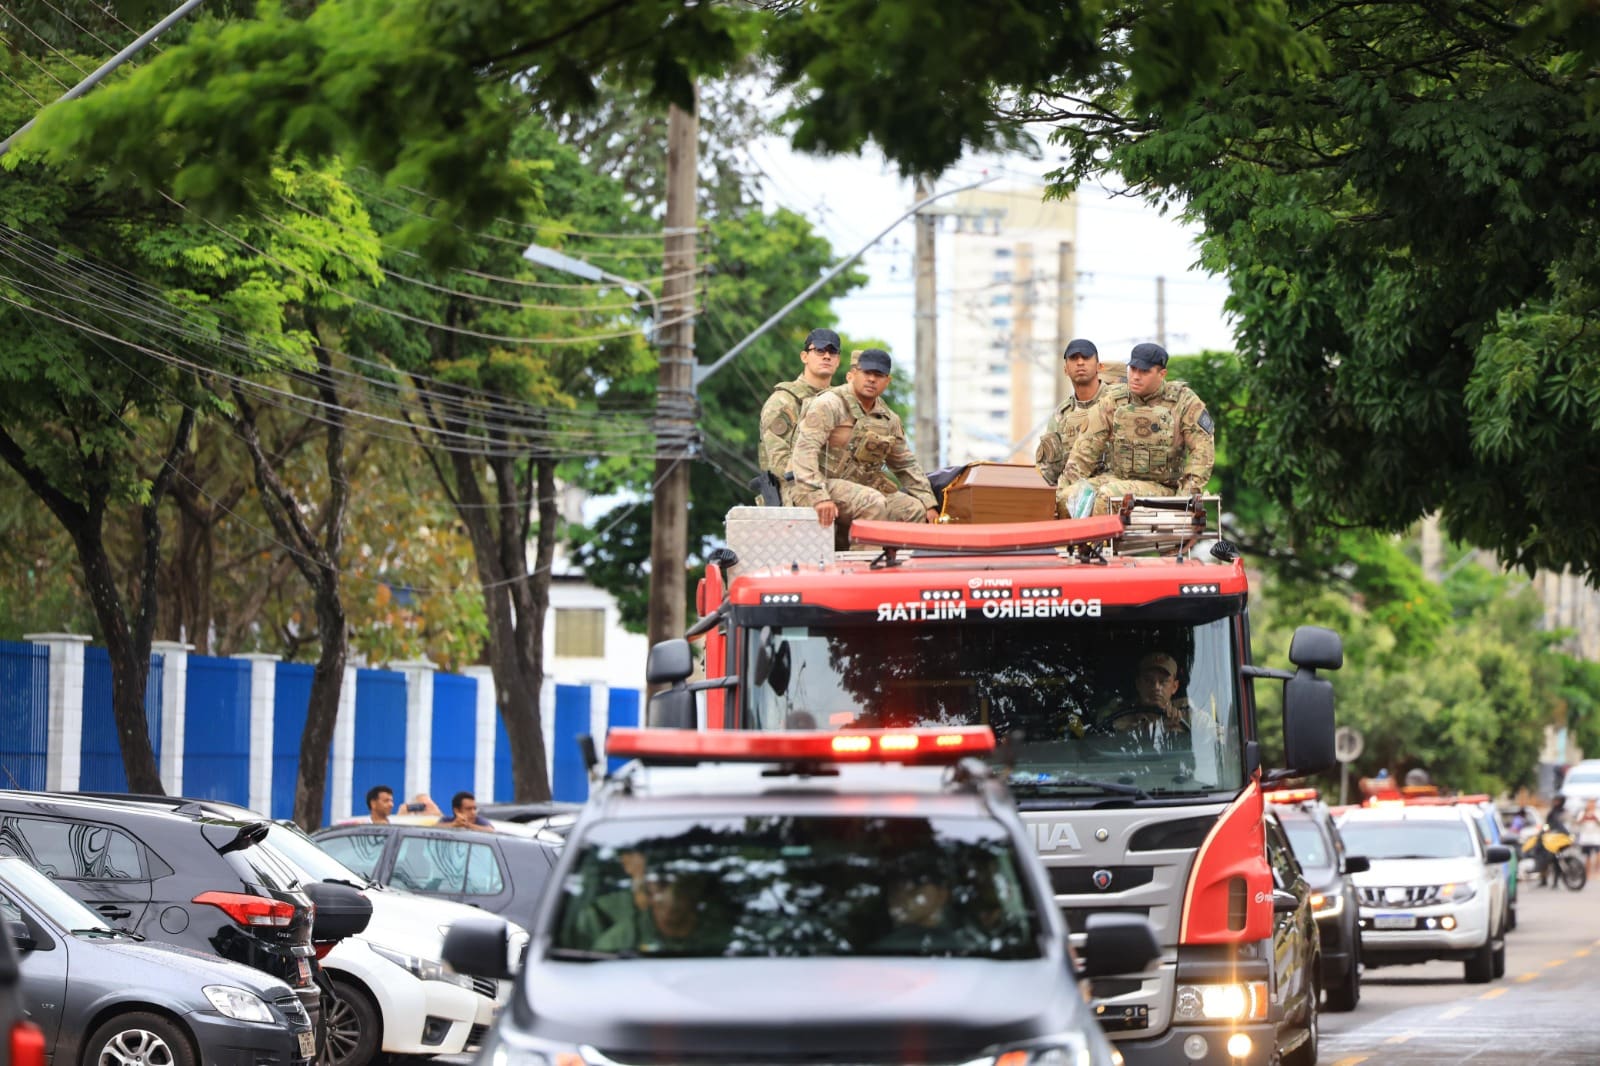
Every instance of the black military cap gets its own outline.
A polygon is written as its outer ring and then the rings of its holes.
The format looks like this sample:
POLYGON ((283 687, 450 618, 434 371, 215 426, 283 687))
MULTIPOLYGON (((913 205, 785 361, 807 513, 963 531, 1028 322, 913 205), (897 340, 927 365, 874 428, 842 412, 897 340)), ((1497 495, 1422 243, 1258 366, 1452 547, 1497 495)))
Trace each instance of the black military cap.
POLYGON ((1093 342, 1082 338, 1077 338, 1070 341, 1063 352, 1063 359, 1069 358, 1075 354, 1082 354, 1098 359, 1098 351, 1093 342))
POLYGON ((835 352, 841 351, 841 344, 839 336, 834 330, 823 328, 812 329, 806 338, 805 347, 809 349, 816 349, 821 350, 831 346, 835 352))
POLYGON ((1168 361, 1168 354, 1164 348, 1157 344, 1145 342, 1137 345, 1132 349, 1129 360, 1129 367, 1139 369, 1166 368, 1168 361))
POLYGON ((870 348, 862 351, 856 364, 858 369, 866 371, 873 371, 888 374, 892 373, 892 364, 890 355, 884 349, 870 348))

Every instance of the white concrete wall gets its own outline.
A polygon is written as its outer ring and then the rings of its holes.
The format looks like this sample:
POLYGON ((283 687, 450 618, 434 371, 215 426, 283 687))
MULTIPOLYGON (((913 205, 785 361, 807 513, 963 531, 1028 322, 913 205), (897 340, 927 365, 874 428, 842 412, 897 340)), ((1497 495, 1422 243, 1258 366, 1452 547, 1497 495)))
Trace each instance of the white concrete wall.
POLYGON ((183 776, 184 747, 186 727, 186 701, 188 656, 194 645, 180 642, 156 641, 152 643, 152 652, 163 657, 162 696, 162 749, 159 753, 159 767, 163 787, 169 795, 180 796, 184 795, 183 776))
MULTIPOLYGON (((613 598, 606 592, 586 583, 558 580, 551 584, 551 600, 544 633, 546 676, 562 684, 602 684, 614 687, 644 688, 648 640, 646 635, 626 632, 621 625, 620 614, 613 598), (606 611, 604 656, 599 658, 556 658, 555 652, 556 611, 563 608, 598 608, 606 611)), ((542 705, 554 708, 553 704, 547 700, 542 705)))
POLYGON ((25 640, 46 646, 49 650, 49 671, 46 788, 53 791, 77 791, 80 782, 84 685, 84 649, 89 637, 63 633, 26 634, 25 640))
POLYGON ((250 653, 231 657, 249 662, 251 667, 250 686, 250 716, 249 807, 255 811, 267 814, 271 810, 272 772, 275 709, 275 688, 277 665, 282 657, 276 654, 250 653))

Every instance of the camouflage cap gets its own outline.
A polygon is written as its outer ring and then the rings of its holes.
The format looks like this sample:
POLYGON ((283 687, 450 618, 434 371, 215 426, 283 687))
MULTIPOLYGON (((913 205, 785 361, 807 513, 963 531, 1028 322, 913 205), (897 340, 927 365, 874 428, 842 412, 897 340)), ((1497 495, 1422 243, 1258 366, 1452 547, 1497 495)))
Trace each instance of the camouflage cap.
POLYGON ((1138 661, 1137 670, 1140 674, 1149 668, 1160 667, 1167 672, 1169 679, 1177 678, 1178 674, 1178 666, 1175 659, 1170 655, 1164 652, 1155 651, 1144 654, 1138 661))

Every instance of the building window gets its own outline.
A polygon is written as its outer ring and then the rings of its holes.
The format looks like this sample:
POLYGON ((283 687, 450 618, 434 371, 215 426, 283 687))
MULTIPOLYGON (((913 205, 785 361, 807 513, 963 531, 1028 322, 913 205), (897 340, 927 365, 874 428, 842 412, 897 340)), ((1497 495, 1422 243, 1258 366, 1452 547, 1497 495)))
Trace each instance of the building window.
POLYGON ((1013 257, 1013 250, 1008 247, 1003 247, 994 249, 994 255, 996 259, 1009 259, 1013 257))
POLYGON ((995 316, 992 320, 993 327, 997 329, 1005 329, 1009 327, 1010 321, 1007 316, 995 316))
POLYGON ((1011 293, 996 293, 991 296, 991 306, 1003 306, 1010 305, 1012 301, 1011 293))
POLYGON ((999 283, 1010 282, 1013 276, 1011 271, 1007 270, 997 270, 993 272, 993 281, 999 283))
POLYGON ((603 658, 605 654, 605 610, 601 608, 555 608, 555 657, 586 658, 603 658))

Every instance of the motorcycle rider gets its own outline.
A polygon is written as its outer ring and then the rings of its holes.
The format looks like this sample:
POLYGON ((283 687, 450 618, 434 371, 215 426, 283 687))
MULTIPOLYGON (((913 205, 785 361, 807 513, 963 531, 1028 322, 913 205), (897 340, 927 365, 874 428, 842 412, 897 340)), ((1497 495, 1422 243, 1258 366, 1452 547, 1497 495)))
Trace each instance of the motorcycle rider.
POLYGON ((1564 795, 1557 795, 1553 800, 1551 806, 1539 831, 1535 848, 1535 868, 1540 885, 1548 887, 1559 882, 1554 868, 1556 852, 1545 844, 1545 834, 1558 833, 1571 837, 1571 833, 1565 823, 1565 809, 1566 799, 1564 795))

